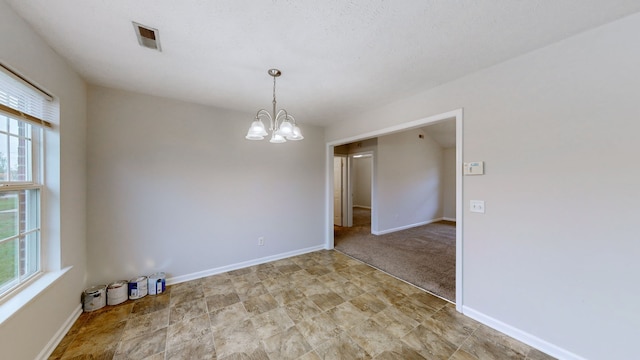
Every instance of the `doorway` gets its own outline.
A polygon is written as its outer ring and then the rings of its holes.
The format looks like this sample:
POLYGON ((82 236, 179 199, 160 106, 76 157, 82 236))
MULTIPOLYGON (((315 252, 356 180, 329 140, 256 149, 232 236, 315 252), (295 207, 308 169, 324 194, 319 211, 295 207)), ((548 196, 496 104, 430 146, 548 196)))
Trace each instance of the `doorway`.
MULTIPOLYGON (((463 246, 462 227, 463 223, 462 188, 462 175, 461 171, 462 165, 462 135, 463 131, 462 122, 462 109, 458 109, 453 111, 413 121, 376 131, 348 138, 327 143, 327 158, 332 160, 334 153, 334 148, 344 144, 352 143, 381 136, 419 128, 448 120, 454 119, 456 124, 455 131, 456 142, 455 149, 455 201, 456 205, 455 214, 456 219, 455 234, 455 272, 456 276, 455 285, 455 301, 457 310, 462 311, 463 300, 462 285, 462 262, 463 246)), ((331 250, 334 246, 333 229, 333 224, 329 223, 328 225, 326 248, 331 250)), ((332 202, 327 205, 327 219, 333 216, 333 204, 332 202)), ((375 202, 375 192, 372 201, 372 209, 375 213, 376 207, 375 202)), ((328 182, 329 191, 333 192, 332 186, 333 182, 328 182)), ((329 167, 330 170, 328 176, 333 176, 333 167, 329 167)), ((377 220, 374 215, 373 220, 377 220)), ((375 182, 375 176, 373 178, 375 182)))

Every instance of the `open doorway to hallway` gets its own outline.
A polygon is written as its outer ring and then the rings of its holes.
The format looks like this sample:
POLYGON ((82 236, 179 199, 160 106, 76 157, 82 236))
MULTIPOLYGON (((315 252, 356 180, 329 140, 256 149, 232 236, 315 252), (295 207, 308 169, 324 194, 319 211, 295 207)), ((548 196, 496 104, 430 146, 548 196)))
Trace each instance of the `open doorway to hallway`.
POLYGON ((334 147, 335 154, 347 158, 347 201, 343 206, 350 218, 342 224, 334 225, 334 245, 336 249, 455 303, 456 274, 456 119, 452 119, 435 124, 334 147), (362 176, 368 177, 370 181, 362 181, 362 176))

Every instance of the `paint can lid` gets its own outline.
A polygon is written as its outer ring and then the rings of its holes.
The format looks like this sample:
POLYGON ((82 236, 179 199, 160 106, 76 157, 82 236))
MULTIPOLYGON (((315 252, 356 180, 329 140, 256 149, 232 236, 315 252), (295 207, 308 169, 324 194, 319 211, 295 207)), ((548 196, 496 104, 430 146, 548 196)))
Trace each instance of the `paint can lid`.
POLYGON ((121 281, 116 281, 108 285, 107 289, 115 289, 120 288, 127 285, 128 282, 125 280, 119 280, 121 281))
POLYGON ((148 278, 145 276, 142 276, 129 280, 130 283, 135 283, 144 281, 148 278))
POLYGON ((98 294, 106 289, 106 285, 96 285, 98 286, 93 286, 85 290, 84 293, 87 295, 94 295, 98 294))

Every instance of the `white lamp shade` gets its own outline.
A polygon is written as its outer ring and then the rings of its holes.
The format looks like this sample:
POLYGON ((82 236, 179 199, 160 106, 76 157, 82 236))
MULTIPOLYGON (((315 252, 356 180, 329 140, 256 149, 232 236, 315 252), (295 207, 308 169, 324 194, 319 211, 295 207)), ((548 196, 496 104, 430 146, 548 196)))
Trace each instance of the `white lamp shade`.
POLYGON ((302 135, 300 128, 296 125, 293 129, 293 133, 291 135, 287 136, 286 137, 287 140, 291 140, 295 141, 304 139, 304 137, 302 135))
POLYGON ((270 141, 270 143, 282 143, 286 142, 286 140, 283 136, 279 135, 276 133, 274 133, 271 138, 270 141))
POLYGON ((285 137, 287 137, 293 134, 294 127, 292 123, 288 121, 283 121, 276 133, 278 135, 285 137))
POLYGON ((258 120, 253 121, 251 125, 245 138, 251 140, 261 140, 268 134, 261 120, 257 119, 258 120))

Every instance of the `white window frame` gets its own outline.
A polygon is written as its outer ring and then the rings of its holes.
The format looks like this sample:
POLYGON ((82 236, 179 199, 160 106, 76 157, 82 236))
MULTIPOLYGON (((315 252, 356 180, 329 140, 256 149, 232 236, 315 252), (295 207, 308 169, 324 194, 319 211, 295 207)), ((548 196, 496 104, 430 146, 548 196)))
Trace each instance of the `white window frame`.
MULTIPOLYGON (((0 302, 29 284, 43 273, 42 245, 42 224, 43 218, 42 205, 43 183, 43 169, 44 149, 42 145, 43 139, 43 128, 31 125, 30 149, 31 161, 31 181, 0 181, 0 194, 21 191, 30 192, 37 195, 29 201, 27 217, 31 218, 31 222, 35 222, 35 226, 22 232, 18 229, 17 234, 4 239, 0 239, 1 242, 17 241, 18 249, 16 257, 14 261, 18 262, 18 272, 17 277, 4 285, 0 284, 0 302), (25 265, 23 270, 20 247, 21 239, 25 249, 24 256, 25 265), (24 270, 28 269, 30 264, 36 267, 32 272, 22 274, 24 270), (34 244, 26 240, 29 235, 36 236, 34 244)), ((7 122, 11 119, 24 122, 20 119, 0 111, 0 116, 7 118, 7 122)), ((0 136, 12 137, 5 129, 0 129, 0 136)))

